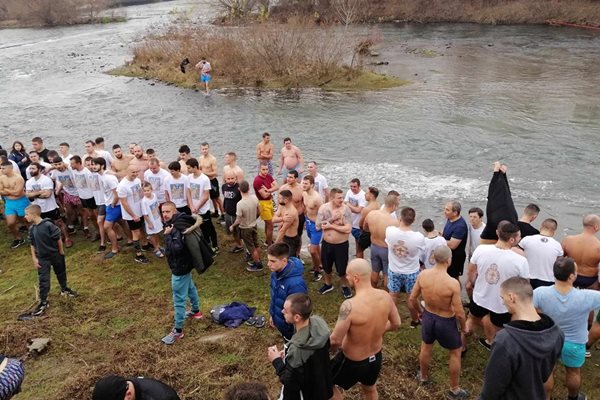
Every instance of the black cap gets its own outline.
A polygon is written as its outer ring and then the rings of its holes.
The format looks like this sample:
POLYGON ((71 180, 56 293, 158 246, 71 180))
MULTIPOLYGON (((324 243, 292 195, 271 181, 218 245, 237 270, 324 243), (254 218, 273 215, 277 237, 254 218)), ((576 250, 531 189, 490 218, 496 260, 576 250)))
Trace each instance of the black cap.
POLYGON ((124 378, 116 375, 112 375, 101 379, 96 384, 92 396, 92 400, 123 400, 128 389, 128 381, 124 378))

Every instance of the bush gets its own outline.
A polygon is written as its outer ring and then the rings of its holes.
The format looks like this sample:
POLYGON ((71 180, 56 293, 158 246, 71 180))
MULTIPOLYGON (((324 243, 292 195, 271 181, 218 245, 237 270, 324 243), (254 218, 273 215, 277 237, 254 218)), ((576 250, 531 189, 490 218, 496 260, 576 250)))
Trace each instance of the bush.
POLYGON ((0 0, 0 20, 8 20, 15 21, 16 25, 21 26, 48 26, 69 25, 81 23, 98 22, 106 21, 107 18, 111 20, 122 20, 123 16, 107 16, 102 13, 114 3, 110 0, 0 0))

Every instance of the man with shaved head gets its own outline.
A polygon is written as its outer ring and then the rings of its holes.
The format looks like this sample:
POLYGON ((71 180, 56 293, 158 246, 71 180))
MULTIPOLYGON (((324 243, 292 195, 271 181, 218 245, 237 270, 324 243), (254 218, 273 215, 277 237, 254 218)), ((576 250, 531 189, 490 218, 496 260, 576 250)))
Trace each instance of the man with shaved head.
POLYGON ((143 180, 145 171, 149 168, 148 161, 148 157, 145 153, 141 145, 135 145, 133 148, 133 152, 134 158, 130 162, 129 166, 133 166, 137 169, 138 173, 137 177, 141 180, 143 180))
POLYGON ((382 356, 381 352, 384 333, 398 329, 401 321, 395 304, 386 292, 372 287, 371 282, 371 267, 365 259, 354 259, 348 265, 346 274, 349 284, 355 288, 356 295, 351 299, 345 300, 341 305, 337 322, 330 338, 332 350, 341 349, 332 361, 332 373, 335 386, 333 399, 337 400, 342 399, 342 395, 338 387, 347 390, 357 383, 361 384, 363 399, 378 399, 378 394, 375 384, 379 375, 382 363, 382 356))
POLYGON ((444 244, 435 248, 433 252, 433 257, 436 263, 432 268, 424 270, 419 274, 415 285, 410 295, 409 307, 417 311, 422 324, 421 336, 422 341, 419 359, 420 363, 419 381, 424 382, 429 382, 429 368, 432 357, 433 345, 435 341, 449 351, 450 389, 446 397, 450 399, 468 399, 468 392, 460 388, 459 383, 461 364, 461 351, 463 346, 457 322, 460 326, 460 331, 466 332, 466 320, 460 294, 460 283, 448 274, 447 270, 451 263, 452 255, 451 249, 444 244), (425 308, 421 309, 419 302, 420 295, 425 303, 425 308))
POLYGON ((583 229, 581 234, 566 236, 561 242, 565 255, 574 259, 578 267, 577 278, 573 285, 578 288, 598 289, 598 266, 600 262, 600 241, 596 236, 600 228, 600 217, 594 214, 590 214, 583 217, 583 229))

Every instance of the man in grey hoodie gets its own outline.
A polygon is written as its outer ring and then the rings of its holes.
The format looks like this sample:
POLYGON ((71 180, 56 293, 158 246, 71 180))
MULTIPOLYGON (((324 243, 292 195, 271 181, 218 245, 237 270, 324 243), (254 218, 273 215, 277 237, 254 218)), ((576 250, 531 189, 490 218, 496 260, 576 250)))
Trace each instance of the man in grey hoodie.
POLYGON ((276 346, 269 347, 267 351, 268 358, 274 367, 283 386, 280 400, 329 400, 333 394, 333 385, 329 363, 329 330, 326 322, 320 316, 311 316, 312 310, 312 303, 308 295, 301 293, 296 293, 287 297, 282 312, 287 323, 294 325, 295 332, 288 344, 287 354, 282 350, 278 350, 276 346))
POLYGON ((501 284, 500 295, 512 318, 496 336, 492 345, 490 358, 486 367, 484 383, 479 400, 523 400, 542 399, 546 398, 544 384, 551 375, 557 359, 560 356, 564 341, 564 335, 551 318, 543 314, 538 314, 532 303, 533 291, 528 280, 520 277, 511 277, 501 284))

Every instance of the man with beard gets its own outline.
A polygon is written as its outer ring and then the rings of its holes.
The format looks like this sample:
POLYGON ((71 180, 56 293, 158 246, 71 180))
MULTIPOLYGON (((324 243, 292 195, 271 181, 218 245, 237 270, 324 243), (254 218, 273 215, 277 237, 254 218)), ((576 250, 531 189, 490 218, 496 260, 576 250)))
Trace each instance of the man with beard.
POLYGON ((141 181, 143 179, 145 171, 149 168, 148 163, 148 158, 144 151, 142 147, 137 145, 133 148, 133 152, 134 158, 130 162, 129 166, 133 165, 138 171, 138 177, 141 181))
POLYGON ((123 179, 127 173, 127 168, 134 156, 130 154, 124 154, 119 144, 115 144, 112 148, 114 157, 111 166, 112 171, 114 171, 116 175, 119 180, 123 179))

